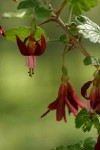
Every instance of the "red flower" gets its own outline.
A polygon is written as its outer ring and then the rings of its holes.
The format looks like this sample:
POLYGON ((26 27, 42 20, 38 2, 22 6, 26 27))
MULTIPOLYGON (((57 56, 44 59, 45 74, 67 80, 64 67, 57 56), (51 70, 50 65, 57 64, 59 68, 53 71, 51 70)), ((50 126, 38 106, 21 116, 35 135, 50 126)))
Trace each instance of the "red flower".
POLYGON ((71 112, 76 116, 78 113, 78 104, 81 108, 85 108, 85 105, 79 98, 76 94, 70 82, 68 81, 65 83, 63 83, 60 85, 57 99, 53 102, 49 104, 47 112, 42 115, 41 117, 43 117, 49 112, 52 110, 56 110, 56 119, 57 121, 61 121, 62 119, 63 117, 65 122, 66 122, 65 107, 66 104, 67 106, 70 114, 71 112))
POLYGON ((34 72, 34 68, 36 65, 36 60, 35 56, 39 56, 43 54, 45 50, 46 46, 46 43, 45 38, 42 34, 40 40, 38 41, 37 42, 34 36, 35 35, 31 35, 27 37, 24 39, 24 42, 22 41, 21 40, 18 36, 16 36, 17 44, 22 55, 23 55, 27 57, 26 63, 29 68, 29 76, 33 76, 32 75, 34 72))
POLYGON ((95 146, 94 150, 100 150, 100 136, 99 134, 97 142, 95 146))
POLYGON ((37 42, 36 39, 35 40, 34 35, 31 35, 27 37, 24 39, 24 42, 20 40, 21 39, 17 36, 16 35, 17 43, 17 44, 22 55, 27 56, 32 56, 30 55, 38 56, 43 54, 46 47, 46 43, 45 38, 43 35, 41 35, 40 44, 38 40, 37 42))
POLYGON ((5 34, 4 30, 0 25, 0 35, 5 36, 5 34))
POLYGON ((82 86, 81 91, 82 96, 88 100, 88 108, 87 109, 91 112, 97 111, 95 112, 99 113, 100 105, 100 70, 98 71, 97 71, 94 77, 94 80, 93 81, 89 81, 82 86), (92 86, 89 96, 87 96, 87 90, 90 86, 92 83, 92 86))

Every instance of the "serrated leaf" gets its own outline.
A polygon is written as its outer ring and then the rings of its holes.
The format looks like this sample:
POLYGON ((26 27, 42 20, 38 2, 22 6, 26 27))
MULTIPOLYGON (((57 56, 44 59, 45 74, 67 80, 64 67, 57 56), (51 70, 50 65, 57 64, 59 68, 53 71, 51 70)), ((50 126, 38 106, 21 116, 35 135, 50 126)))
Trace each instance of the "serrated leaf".
POLYGON ((85 65, 98 65, 99 67, 100 63, 100 59, 93 56, 89 56, 87 57, 83 60, 83 61, 85 65))
POLYGON ((96 138, 88 137, 90 138, 86 138, 84 141, 84 144, 83 145, 84 149, 89 150, 94 150, 94 147, 97 141, 96 138))
POLYGON ((98 0, 70 0, 71 4, 73 7, 73 14, 79 15, 82 14, 82 11, 89 11, 90 9, 98 4, 98 0))
POLYGON ((53 11, 47 9, 43 7, 38 7, 36 8, 35 9, 35 14, 36 14, 38 18, 47 18, 51 16, 51 12, 53 11))
POLYGON ((75 120, 76 129, 77 128, 83 128, 81 129, 85 132, 88 131, 89 132, 94 124, 95 129, 96 127, 96 130, 99 126, 100 128, 100 123, 98 117, 97 119, 97 114, 95 113, 91 115, 93 116, 90 116, 90 111, 89 113, 86 109, 82 109, 77 116, 75 120))
POLYGON ((33 7, 39 7, 39 1, 37 0, 23 0, 25 1, 21 1, 18 6, 17 9, 22 9, 33 8, 31 7, 35 8, 33 7))
POLYGON ((85 121, 82 127, 82 129, 84 132, 88 131, 89 132, 91 130, 93 123, 89 118, 87 121, 85 121))
POLYGON ((75 120, 75 121, 76 128, 81 128, 82 126, 82 129, 84 132, 88 131, 89 132, 90 131, 93 124, 92 119, 90 119, 90 114, 86 109, 82 109, 78 114, 75 120))
POLYGON ((22 40, 29 35, 30 35, 30 27, 19 27, 21 28, 16 28, 8 30, 5 31, 5 38, 8 40, 10 40, 14 42, 16 41, 16 36, 17 34, 20 38, 22 40))
POLYGON ((50 150, 68 150, 66 146, 61 146, 57 147, 50 150))
POLYGON ((82 109, 78 114, 75 120, 75 122, 76 128, 80 128, 84 123, 85 122, 89 119, 89 113, 86 109, 82 109))
POLYGON ((100 26, 90 20, 88 17, 84 16, 78 16, 77 18, 76 16, 76 20, 82 25, 78 25, 79 33, 81 33, 84 37, 85 38, 89 38, 90 41, 94 43, 98 43, 96 42, 100 43, 100 26))

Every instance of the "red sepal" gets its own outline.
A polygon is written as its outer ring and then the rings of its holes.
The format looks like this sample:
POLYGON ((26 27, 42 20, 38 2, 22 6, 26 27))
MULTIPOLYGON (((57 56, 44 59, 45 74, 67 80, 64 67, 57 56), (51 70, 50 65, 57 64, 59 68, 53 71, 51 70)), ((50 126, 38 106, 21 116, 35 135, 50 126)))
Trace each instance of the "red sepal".
MULTIPOLYGON (((24 42, 23 43, 17 35, 16 36, 17 44, 20 51, 22 55, 27 56, 31 55, 28 53, 28 49, 24 42)), ((25 40, 26 40, 26 39, 25 38, 25 40)))
POLYGON ((93 81, 89 81, 83 85, 81 89, 81 94, 84 98, 89 99, 89 96, 87 96, 87 90, 90 86, 93 81))

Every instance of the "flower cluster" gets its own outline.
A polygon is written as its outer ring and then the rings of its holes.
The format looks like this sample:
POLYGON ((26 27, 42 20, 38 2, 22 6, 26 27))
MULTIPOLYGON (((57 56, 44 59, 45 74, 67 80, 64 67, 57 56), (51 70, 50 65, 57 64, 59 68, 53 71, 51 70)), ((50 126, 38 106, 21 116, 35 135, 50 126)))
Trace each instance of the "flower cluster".
POLYGON ((76 94, 73 87, 70 82, 68 76, 64 71, 61 78, 61 83, 59 88, 58 95, 55 101, 54 101, 48 105, 48 110, 40 117, 43 117, 49 112, 52 110, 56 110, 56 119, 57 121, 61 121, 63 117, 65 122, 66 122, 65 108, 65 104, 67 106, 69 113, 73 113, 75 117, 76 115, 77 117, 78 111, 78 106, 82 107, 80 108, 84 108, 86 107, 85 105, 76 94))

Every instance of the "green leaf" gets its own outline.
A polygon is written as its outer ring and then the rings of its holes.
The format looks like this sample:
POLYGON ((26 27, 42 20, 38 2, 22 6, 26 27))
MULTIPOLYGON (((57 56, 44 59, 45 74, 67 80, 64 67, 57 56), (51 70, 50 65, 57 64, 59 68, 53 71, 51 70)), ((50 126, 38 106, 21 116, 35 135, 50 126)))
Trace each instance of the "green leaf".
MULTIPOLYGON (((5 31, 5 38, 8 40, 10 40, 14 42, 16 41, 16 35, 18 35, 22 41, 28 36, 31 34, 31 28, 29 27, 19 27, 21 28, 16 28, 8 30, 5 31)), ((37 41, 40 40, 41 36, 41 34, 45 36, 45 32, 42 28, 38 27, 36 27, 34 35, 37 41)))
POLYGON ((66 146, 61 146, 57 147, 50 150, 68 150, 66 146))
POLYGON ((98 43, 96 42, 100 43, 100 26, 99 26, 95 23, 91 21, 88 17, 84 16, 78 16, 77 18, 76 16, 76 20, 82 25, 78 25, 79 33, 81 33, 84 37, 85 38, 89 38, 90 41, 94 43, 98 43))
POLYGON ((90 114, 86 109, 82 109, 78 114, 75 120, 76 129, 77 128, 81 128, 82 126, 82 130, 85 131, 83 132, 90 131, 93 123, 92 122, 90 118, 90 114))
POLYGON ((97 119, 97 114, 94 114, 93 119, 92 119, 94 124, 94 128, 99 129, 100 127, 100 123, 98 117, 97 119))
POLYGON ((29 36, 31 32, 30 31, 30 27, 19 27, 21 28, 16 28, 8 30, 5 31, 5 36, 6 34, 5 38, 8 40, 10 40, 14 42, 16 41, 16 35, 17 35, 22 39, 20 40, 24 40, 24 38, 28 36, 28 34, 29 36))
POLYGON ((84 123, 86 121, 89 119, 89 113, 86 109, 82 109, 78 114, 75 120, 75 122, 76 128, 80 128, 84 123))
POLYGON ((81 142, 73 145, 69 145, 67 146, 68 150, 83 150, 82 145, 81 147, 81 142))
POLYGON ((35 34, 35 36, 36 40, 40 40, 41 34, 45 36, 46 35, 45 31, 41 28, 40 27, 36 27, 35 34))
POLYGON ((38 7, 36 8, 35 9, 35 14, 36 14, 38 18, 47 18, 51 16, 51 12, 53 11, 47 9, 43 7, 38 7))
POLYGON ((93 56, 87 56, 83 61, 85 65, 100 65, 100 59, 93 56))
POLYGON ((86 138, 84 141, 84 144, 83 145, 84 149, 89 150, 94 150, 94 147, 97 141, 96 138, 88 137, 90 138, 86 138))
POLYGON ((22 10, 18 10, 14 12, 7 12, 3 14, 2 15, 3 18, 20 18, 31 17, 32 15, 32 9, 24 10, 26 9, 20 9, 22 10))
POLYGON ((32 7, 35 8, 35 7, 39 7, 39 1, 37 0, 23 0, 25 1, 21 1, 18 6, 17 9, 24 9, 32 7))
POLYGON ((79 15, 82 14, 82 11, 89 11, 90 9, 98 4, 98 0, 70 0, 71 4, 73 7, 73 14, 79 15))
POLYGON ((59 40, 64 43, 66 43, 68 38, 66 34, 64 34, 60 36, 59 40))
POLYGON ((92 116, 90 116, 90 114, 86 109, 82 109, 78 114, 75 120, 75 121, 76 128, 83 128, 81 129, 85 132, 88 131, 88 133, 91 129, 93 125, 94 125, 94 126, 97 130, 100 126, 100 123, 98 117, 96 113, 92 114, 92 116))
POLYGON ((61 146, 51 149, 52 150, 94 150, 94 147, 97 141, 97 139, 92 137, 89 137, 87 138, 83 141, 79 141, 78 143, 71 145, 66 146, 64 145, 65 146, 61 146))

